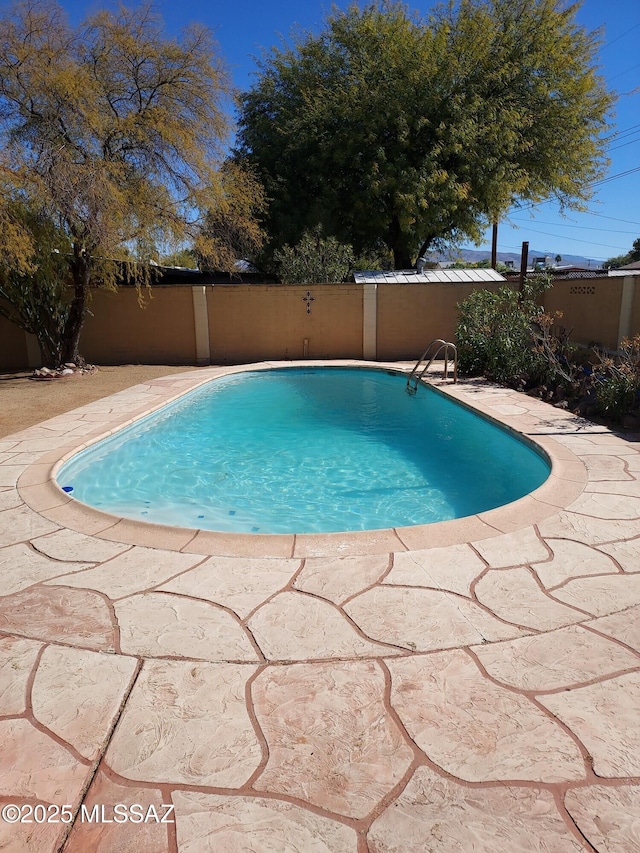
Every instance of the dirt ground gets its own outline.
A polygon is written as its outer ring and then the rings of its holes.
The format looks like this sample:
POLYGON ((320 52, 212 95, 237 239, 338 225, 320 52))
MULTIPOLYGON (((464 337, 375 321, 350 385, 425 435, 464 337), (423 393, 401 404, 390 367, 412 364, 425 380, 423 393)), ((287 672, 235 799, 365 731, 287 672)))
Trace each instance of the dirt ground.
POLYGON ((72 377, 49 380, 31 380, 31 372, 0 374, 0 437, 19 431, 47 419, 132 386, 154 378, 196 369, 188 366, 139 365, 99 366, 94 372, 72 377))

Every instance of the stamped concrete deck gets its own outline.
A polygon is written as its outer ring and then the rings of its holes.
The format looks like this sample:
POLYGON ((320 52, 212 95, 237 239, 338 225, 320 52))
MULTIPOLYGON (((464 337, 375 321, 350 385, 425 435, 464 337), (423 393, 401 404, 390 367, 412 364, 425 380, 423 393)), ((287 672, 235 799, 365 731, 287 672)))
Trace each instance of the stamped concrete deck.
POLYGON ((12 803, 0 823, 0 851, 138 853, 414 853, 529 853, 630 853, 640 850, 640 444, 511 391, 470 380, 447 390, 542 444, 553 462, 551 479, 532 495, 504 508, 454 522, 364 534, 243 537, 142 525, 83 508, 58 489, 52 478, 57 463, 72 451, 224 370, 211 368, 138 386, 0 441, 0 808, 12 803), (19 814, 33 823, 10 823, 19 814))

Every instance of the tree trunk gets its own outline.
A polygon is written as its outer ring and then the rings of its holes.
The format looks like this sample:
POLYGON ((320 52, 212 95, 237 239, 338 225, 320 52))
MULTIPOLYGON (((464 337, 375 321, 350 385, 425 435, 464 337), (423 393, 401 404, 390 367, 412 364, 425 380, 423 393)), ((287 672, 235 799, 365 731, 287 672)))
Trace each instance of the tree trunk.
POLYGON ((404 246, 397 247, 393 246, 394 268, 397 270, 404 270, 413 268, 413 263, 408 250, 404 246))
POLYGON ((68 317, 64 327, 62 351, 62 361, 81 365, 85 363, 79 352, 79 341, 86 314, 86 307, 90 278, 90 266, 87 258, 82 250, 74 247, 74 258, 72 264, 72 272, 74 293, 68 317))
POLYGON ((430 237, 425 239, 421 245, 418 257, 425 258, 430 246, 434 239, 430 237))
POLYGON ((389 237, 390 247, 393 253, 394 263, 395 270, 410 269, 413 265, 410 250, 407 244, 407 239, 406 235, 402 233, 398 217, 394 215, 389 227, 389 237))

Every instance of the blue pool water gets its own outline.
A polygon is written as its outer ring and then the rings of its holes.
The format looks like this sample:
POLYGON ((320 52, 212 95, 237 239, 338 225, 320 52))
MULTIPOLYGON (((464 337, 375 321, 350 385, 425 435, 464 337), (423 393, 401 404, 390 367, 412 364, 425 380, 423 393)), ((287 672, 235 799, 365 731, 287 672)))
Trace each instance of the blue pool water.
POLYGON ((255 533, 328 532, 407 526, 463 517, 508 503, 537 488, 549 475, 549 464, 527 444, 431 388, 420 386, 415 397, 405 393, 406 378, 380 370, 349 368, 287 368, 240 373, 215 380, 167 407, 72 458, 58 473, 58 483, 77 499, 105 511, 138 520, 211 530, 255 533))

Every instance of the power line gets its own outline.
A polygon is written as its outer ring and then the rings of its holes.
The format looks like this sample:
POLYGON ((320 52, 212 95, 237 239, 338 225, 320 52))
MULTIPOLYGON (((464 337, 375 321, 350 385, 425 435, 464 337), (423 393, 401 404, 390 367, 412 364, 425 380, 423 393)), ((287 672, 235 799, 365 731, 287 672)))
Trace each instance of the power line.
POLYGON ((636 29, 640 27, 640 22, 635 25, 604 45, 600 50, 604 50, 621 39, 628 34, 636 29))
MULTIPOLYGON (((510 246, 499 242, 498 247, 498 252, 505 252, 505 250, 510 250, 513 252, 521 253, 521 246, 510 246)), ((606 260, 606 258, 603 258, 591 256, 587 260, 602 261, 606 260)), ((485 248, 481 247, 476 251, 482 252, 487 251, 487 253, 490 253, 490 247, 485 248)), ((562 252, 556 253, 562 256, 562 252)), ((569 253, 565 252, 565 255, 574 253, 569 253)))
POLYGON ((615 132, 610 137, 605 140, 608 142, 615 141, 626 137, 635 133, 640 129, 640 123, 632 126, 615 132))
POLYGON ((640 165, 631 169, 625 171, 605 178, 591 183, 590 185, 591 187, 598 186, 629 175, 640 171, 640 165))
MULTIPOLYGON (((591 183, 586 186, 588 187, 595 187, 629 175, 640 171, 640 166, 638 166, 620 173, 615 174, 591 183)), ((517 210, 529 210, 551 202, 555 201, 557 199, 549 198, 538 202, 532 202, 525 206, 514 208, 517 210)))
MULTIPOLYGON (((623 231, 619 229, 611 229, 573 224, 563 223, 558 223, 536 219, 534 223, 538 224, 551 225, 555 227, 571 228, 583 230, 589 230, 601 232, 624 234, 630 234, 637 235, 637 231, 623 231)), ((510 220, 521 222, 528 222, 531 220, 526 220, 523 218, 513 217, 509 217, 510 220)))
POLYGON ((636 131, 640 127, 640 123, 618 130, 612 135, 612 139, 620 137, 636 131))
MULTIPOLYGON (((596 243, 591 240, 589 240, 571 237, 566 239, 570 239, 574 242, 580 242, 595 246, 599 246, 618 251, 624 251, 623 247, 613 246, 609 244, 596 243)), ((558 235, 550 232, 546 232, 527 227, 527 231, 553 237, 557 239, 558 235)))
POLYGON ((618 73, 612 77, 608 78, 607 81, 609 83, 614 80, 636 69, 636 68, 640 67, 640 63, 639 63, 623 71, 618 73))
POLYGON ((612 151, 617 150, 617 149, 628 146, 628 145, 636 143, 640 141, 640 136, 639 138, 631 140, 622 144, 609 149, 607 150, 612 151))
POLYGON ((586 211, 584 215, 591 215, 607 219, 613 221, 640 226, 640 222, 632 221, 609 216, 599 213, 595 211, 586 211))

